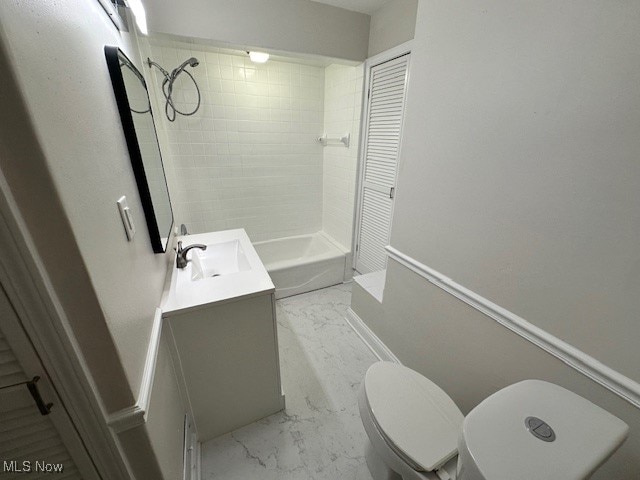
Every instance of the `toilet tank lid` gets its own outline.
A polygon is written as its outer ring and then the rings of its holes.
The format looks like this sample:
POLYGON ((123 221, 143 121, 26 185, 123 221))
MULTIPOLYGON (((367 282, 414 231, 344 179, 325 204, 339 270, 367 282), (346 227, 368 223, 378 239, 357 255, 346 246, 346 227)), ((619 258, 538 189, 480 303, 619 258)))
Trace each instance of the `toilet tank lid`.
POLYGON ((421 471, 432 471, 440 467, 457 454, 457 439, 460 433, 463 415, 450 397, 437 385, 422 375, 402 365, 388 362, 377 362, 370 367, 365 375, 364 388, 371 413, 378 427, 392 447, 408 460, 412 467, 421 471))
POLYGON ((576 480, 588 478, 622 443, 628 435, 628 426, 621 420, 593 403, 574 393, 554 384, 538 380, 526 380, 505 388, 488 397, 471 411, 464 420, 460 448, 468 451, 483 477, 494 480, 504 480, 518 478, 561 478, 567 480, 576 480))

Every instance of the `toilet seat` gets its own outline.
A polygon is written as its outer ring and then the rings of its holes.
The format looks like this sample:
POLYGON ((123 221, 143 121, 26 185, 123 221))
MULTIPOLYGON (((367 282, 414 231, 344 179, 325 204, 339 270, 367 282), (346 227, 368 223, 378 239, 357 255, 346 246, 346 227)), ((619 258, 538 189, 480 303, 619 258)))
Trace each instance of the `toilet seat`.
POLYGON ((370 367, 365 376, 363 388, 369 410, 375 425, 389 447, 413 469, 419 471, 434 471, 456 456, 458 437, 464 417, 451 398, 441 389, 427 378, 408 368, 398 364, 387 362, 378 362, 370 367))
POLYGON ((362 421, 369 440, 365 449, 365 456, 370 473, 375 480, 441 480, 455 477, 467 480, 511 480, 515 478, 560 478, 570 480, 584 480, 590 477, 628 437, 629 426, 618 418, 582 397, 557 385, 539 380, 525 380, 501 389, 481 402, 465 418, 452 400, 434 383, 410 369, 397 364, 379 362, 369 367, 361 388, 358 401, 362 421))

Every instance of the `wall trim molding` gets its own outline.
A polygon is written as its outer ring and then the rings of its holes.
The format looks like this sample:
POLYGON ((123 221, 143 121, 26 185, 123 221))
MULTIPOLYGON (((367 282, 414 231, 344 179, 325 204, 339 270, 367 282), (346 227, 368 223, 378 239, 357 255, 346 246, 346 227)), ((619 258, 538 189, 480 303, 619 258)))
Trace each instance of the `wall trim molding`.
POLYGON ((365 68, 369 69, 375 66, 390 60, 406 54, 411 52, 413 49, 414 40, 412 39, 401 44, 379 53, 373 56, 369 57, 365 60, 366 67, 365 68))
POLYGON ((554 356, 566 364, 640 409, 640 384, 616 371, 573 346, 474 292, 466 288, 440 273, 391 246, 386 247, 389 258, 399 263, 446 292, 454 296, 545 351, 554 356))
POLYGON ((378 359, 382 361, 387 361, 401 364, 400 360, 396 357, 393 353, 350 307, 349 309, 348 307, 346 319, 348 323, 365 344, 378 359))
POLYGON ((147 352, 141 385, 136 404, 125 408, 110 414, 107 420, 108 425, 116 434, 136 427, 145 423, 149 409, 156 367, 158 353, 160 346, 162 327, 162 309, 156 308, 150 339, 147 352))

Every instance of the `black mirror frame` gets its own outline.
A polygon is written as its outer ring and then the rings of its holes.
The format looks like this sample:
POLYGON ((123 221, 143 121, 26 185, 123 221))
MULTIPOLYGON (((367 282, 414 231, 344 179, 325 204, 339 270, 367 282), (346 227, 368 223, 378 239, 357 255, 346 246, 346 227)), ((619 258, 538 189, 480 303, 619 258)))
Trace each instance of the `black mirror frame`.
MULTIPOLYGON (((105 46, 105 56, 112 83, 115 96, 131 161, 147 224, 154 253, 165 253, 174 224, 172 205, 169 196, 169 208, 172 215, 172 219, 167 238, 167 245, 163 246, 143 161, 135 129, 134 122, 126 92, 126 88, 122 74, 118 54, 122 55, 133 65, 129 59, 118 47, 110 46, 105 46)), ((148 93, 147 85, 140 73, 136 72, 140 79, 148 93)), ((166 175, 160 152, 163 173, 166 186, 166 175)), ((155 121, 153 121, 157 143, 157 132, 155 128, 155 121)), ((153 120, 153 115, 150 110, 151 115, 153 120)))

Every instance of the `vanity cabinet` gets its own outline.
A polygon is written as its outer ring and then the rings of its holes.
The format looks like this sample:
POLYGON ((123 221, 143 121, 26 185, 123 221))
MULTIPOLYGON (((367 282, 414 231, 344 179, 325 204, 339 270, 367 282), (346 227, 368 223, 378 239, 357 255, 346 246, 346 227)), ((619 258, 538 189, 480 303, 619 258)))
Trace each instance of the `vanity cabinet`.
POLYGON ((165 321, 173 341, 173 354, 176 371, 193 418, 198 435, 198 440, 202 442, 238 428, 284 409, 284 399, 281 388, 274 297, 273 292, 219 302, 179 312, 165 312, 165 321))
POLYGON ((170 337, 174 365, 183 396, 194 422, 199 441, 205 441, 243 426, 284 409, 284 398, 281 387, 274 296, 275 287, 244 229, 236 229, 177 237, 186 246, 197 244, 207 248, 190 250, 187 264, 182 268, 174 268, 162 302, 163 318, 170 337))

